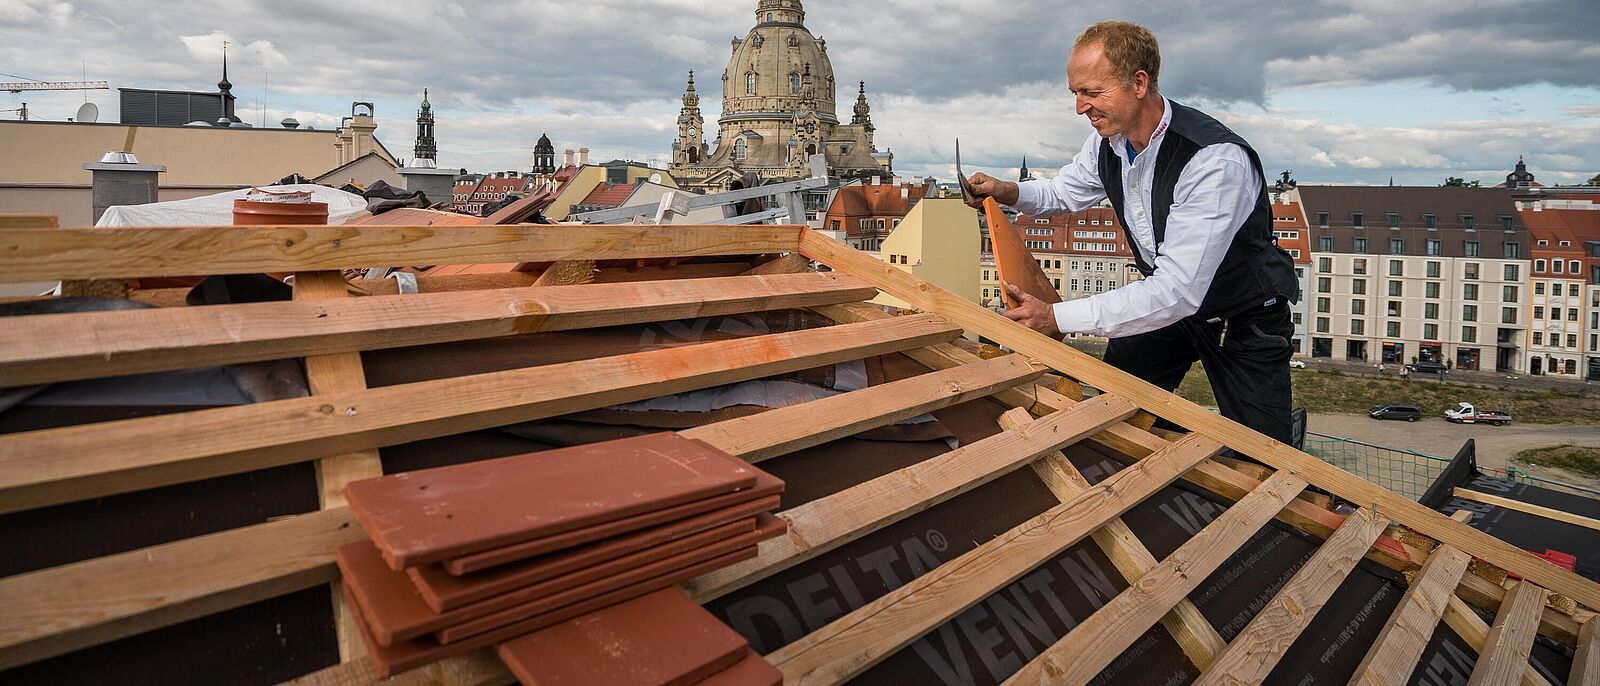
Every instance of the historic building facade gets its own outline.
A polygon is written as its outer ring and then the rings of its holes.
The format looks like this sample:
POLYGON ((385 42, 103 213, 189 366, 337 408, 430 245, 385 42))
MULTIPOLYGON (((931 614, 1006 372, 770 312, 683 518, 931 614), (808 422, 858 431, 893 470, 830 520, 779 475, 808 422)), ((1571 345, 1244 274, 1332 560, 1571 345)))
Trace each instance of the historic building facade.
POLYGON ((842 123, 836 113, 837 85, 825 41, 812 35, 804 24, 805 13, 800 0, 759 0, 755 25, 744 39, 733 39, 731 58, 722 76, 722 109, 715 140, 708 142, 693 71, 690 75, 678 122, 678 136, 673 145, 670 172, 684 186, 696 189, 722 189, 752 171, 764 181, 810 177, 809 156, 824 154, 830 178, 862 178, 892 175, 892 153, 877 151, 864 82, 860 83, 850 122, 842 123))

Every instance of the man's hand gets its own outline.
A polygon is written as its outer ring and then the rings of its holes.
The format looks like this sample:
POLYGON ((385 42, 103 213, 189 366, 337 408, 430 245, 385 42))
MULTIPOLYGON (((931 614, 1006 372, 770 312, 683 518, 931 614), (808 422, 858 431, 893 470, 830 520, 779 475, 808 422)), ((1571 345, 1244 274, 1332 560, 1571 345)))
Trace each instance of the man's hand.
POLYGON ((1004 313, 1007 318, 1020 323, 1055 339, 1062 339, 1062 333, 1058 330, 1052 306, 1024 292, 1012 284, 1003 282, 1002 286, 1014 301, 1020 304, 1015 307, 1008 307, 1004 313))
POLYGON ((992 197, 1002 205, 1014 205, 1019 199, 1019 190, 1016 183, 997 179, 982 173, 978 173, 968 178, 968 191, 973 197, 967 204, 975 209, 982 209, 982 202, 985 197, 992 197))

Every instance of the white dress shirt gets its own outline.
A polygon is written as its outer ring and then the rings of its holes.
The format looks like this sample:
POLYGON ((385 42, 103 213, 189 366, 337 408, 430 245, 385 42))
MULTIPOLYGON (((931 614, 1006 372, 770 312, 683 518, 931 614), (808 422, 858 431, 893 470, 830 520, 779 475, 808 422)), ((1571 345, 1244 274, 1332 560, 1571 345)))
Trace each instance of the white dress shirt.
MULTIPOLYGON (((1122 337, 1157 330, 1197 312, 1239 227, 1252 212, 1264 184, 1242 147, 1228 142, 1202 148, 1178 176, 1162 245, 1155 244, 1151 191, 1157 158, 1172 116, 1171 102, 1163 98, 1164 115, 1147 148, 1129 161, 1126 136, 1117 133, 1109 139, 1111 150, 1118 156, 1124 191, 1124 215, 1140 255, 1155 268, 1153 275, 1108 292, 1054 305, 1054 315, 1060 332, 1122 337)), ((1094 207, 1107 197, 1097 171, 1102 136, 1092 132, 1080 152, 1054 179, 1021 182, 1015 210, 1031 216, 1047 216, 1094 207)))

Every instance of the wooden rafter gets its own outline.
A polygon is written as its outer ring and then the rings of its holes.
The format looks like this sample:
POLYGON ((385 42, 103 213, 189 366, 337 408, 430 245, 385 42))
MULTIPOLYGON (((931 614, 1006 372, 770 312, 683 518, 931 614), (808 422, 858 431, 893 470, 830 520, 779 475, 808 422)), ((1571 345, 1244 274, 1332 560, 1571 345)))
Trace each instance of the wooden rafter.
POLYGON ((580 231, 564 225, 518 225, 412 226, 289 226, 69 229, 16 229, 0 233, 0 283, 64 279, 103 279, 359 269, 379 266, 540 262, 572 260, 631 260, 795 252, 801 227, 763 226, 589 226, 580 231))
POLYGON ((412 346, 511 335, 632 324, 856 301, 873 297, 877 291, 854 279, 834 274, 795 274, 569 287, 543 287, 345 299, 345 282, 334 272, 318 272, 336 280, 339 298, 187 308, 168 308, 28 316, 7 321, 8 335, 0 340, 0 376, 10 385, 25 385, 215 365, 412 346))
POLYGON ((1376 686, 1405 683, 1417 662, 1440 620, 1452 590, 1465 572, 1471 556, 1450 546, 1440 546, 1429 558, 1402 598, 1399 606, 1390 617, 1349 683, 1353 686, 1358 684, 1376 686))
POLYGON ((521 422, 806 369, 953 339, 959 332, 935 316, 926 315, 890 321, 775 334, 624 355, 321 396, 0 436, 0 513, 310 460, 361 450, 521 422), (419 396, 434 400, 419 405, 419 396))
MULTIPOLYGON (((1207 668, 1226 643, 1193 603, 1185 597, 1161 621, 1192 662, 1202 669, 1207 668)), ((1114 519, 1090 535, 1126 581, 1133 584, 1156 567, 1159 562, 1122 519, 1114 519)), ((1067 502, 1093 486, 1074 466, 1064 454, 1055 452, 1033 462, 1033 470, 1060 501, 1067 502)), ((1027 424, 1031 419, 1025 410, 1016 407, 1000 417, 1001 427, 1008 429, 1027 424)))
POLYGON ((1517 584, 1507 595, 1484 641, 1468 686, 1508 686, 1519 683, 1526 669, 1541 611, 1546 601, 1547 591, 1531 583, 1524 581, 1517 584))
POLYGON ((1195 686, 1214 686, 1263 682, 1282 656, 1306 628, 1386 527, 1387 520, 1378 518, 1371 510, 1362 509, 1353 514, 1237 636, 1212 666, 1203 673, 1195 686))

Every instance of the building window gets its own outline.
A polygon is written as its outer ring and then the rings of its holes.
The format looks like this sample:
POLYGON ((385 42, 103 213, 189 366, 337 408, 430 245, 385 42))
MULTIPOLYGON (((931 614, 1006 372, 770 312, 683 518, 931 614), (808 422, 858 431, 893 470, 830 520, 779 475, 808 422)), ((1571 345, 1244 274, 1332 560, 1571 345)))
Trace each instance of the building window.
POLYGON ((1463 229, 1467 231, 1475 231, 1475 219, 1473 215, 1463 214, 1460 218, 1463 229))
POLYGON ((1318 261, 1318 271, 1324 273, 1328 273, 1332 271, 1332 259, 1329 257, 1321 257, 1318 261))
POLYGON ((1532 339, 1533 345, 1543 345, 1543 332, 1536 332, 1538 331, 1532 333, 1532 339))
POLYGON ((1546 286, 1544 282, 1534 282, 1534 295, 1546 295, 1546 286))
POLYGON ((1319 333, 1328 333, 1330 326, 1330 319, 1327 317, 1318 317, 1316 320, 1316 331, 1319 333))
POLYGON ((1317 212, 1316 214, 1318 222, 1320 228, 1328 229, 1329 223, 1329 212, 1317 212))
POLYGON ((1581 270, 1580 262, 1576 260, 1569 261, 1570 273, 1574 274, 1578 274, 1581 270))
POLYGON ((1503 280, 1508 281, 1519 281, 1520 270, 1518 265, 1512 264, 1504 265, 1504 276, 1503 280))
POLYGON ((1425 297, 1431 299, 1438 299, 1440 296, 1440 283, 1436 282, 1427 282, 1425 285, 1425 297))
POLYGON ((1355 316, 1365 316, 1365 305, 1366 301, 1363 299, 1351 299, 1351 314, 1355 316))
POLYGON ((1559 274, 1564 273, 1564 261, 1560 259, 1553 259, 1551 262, 1551 272, 1559 274))
POLYGON ((1437 230, 1438 227, 1437 222, 1437 218, 1435 214, 1422 214, 1423 222, 1426 229, 1431 230, 1437 230))
POLYGON ((1463 254, 1467 257, 1476 257, 1480 256, 1480 252, 1479 248, 1480 244, 1478 241, 1463 241, 1463 254))
POLYGON ((1426 254, 1429 256, 1437 256, 1441 255, 1442 247, 1442 242, 1438 239, 1427 239, 1425 244, 1426 250, 1426 254))
POLYGON ((1423 340, 1438 340, 1438 324, 1424 324, 1423 329, 1423 340))
POLYGON ((1507 242, 1503 242, 1503 257, 1507 259, 1520 259, 1520 242, 1507 242))
POLYGON ((1518 309, 1511 307, 1502 307, 1502 323, 1507 324, 1516 324, 1518 320, 1517 313, 1518 309))
POLYGON ((755 72, 748 72, 746 80, 746 95, 752 95, 756 94, 756 90, 757 76, 755 72))
POLYGON ((1367 272, 1367 260, 1363 258, 1357 258, 1352 260, 1352 273, 1358 275, 1365 275, 1367 272))
POLYGON ((1294 312, 1292 315, 1292 321, 1297 328, 1303 324, 1303 317, 1302 313, 1298 312, 1294 312))
POLYGON ((1548 271, 1547 262, 1545 259, 1536 259, 1534 262, 1534 267, 1535 273, 1539 273, 1548 271))
POLYGON ((1462 321, 1477 321, 1478 317, 1478 306, 1474 305, 1464 305, 1462 311, 1462 321))
POLYGON ((1332 236, 1323 236, 1319 238, 1319 251, 1324 252, 1332 252, 1334 248, 1332 236))
POLYGON ((1568 313, 1567 320, 1573 322, 1577 322, 1579 318, 1579 312, 1578 308, 1574 307, 1568 309, 1567 312, 1568 313))
POLYGON ((1355 237, 1353 240, 1353 252, 1360 254, 1366 254, 1368 247, 1368 243, 1366 237, 1355 237))
MULTIPOLYGON (((1569 296, 1575 298, 1579 296, 1579 288, 1578 284, 1574 283, 1575 284, 1569 284, 1569 296)), ((1597 307, 1600 307, 1598 304, 1597 307)))
POLYGON ((1499 215, 1498 218, 1502 226, 1503 230, 1509 232, 1514 230, 1514 218, 1510 215, 1499 215))
POLYGON ((1357 320, 1351 320, 1350 325, 1350 335, 1364 335, 1364 320, 1355 319, 1357 320))
POLYGON ((1502 302, 1514 303, 1518 301, 1518 287, 1516 286, 1507 285, 1503 287, 1503 293, 1502 302))
POLYGON ((742 138, 737 138, 734 143, 733 152, 732 156, 734 160, 743 160, 747 158, 748 146, 746 140, 742 138))
POLYGON ((1396 338, 1400 337, 1400 322, 1386 322, 1386 335, 1391 338, 1396 338))
POLYGON ((1331 293, 1331 278, 1327 277, 1318 277, 1318 286, 1317 291, 1320 293, 1331 293))
POLYGON ((1400 214, 1391 212, 1386 214, 1388 225, 1390 229, 1398 229, 1400 224, 1400 214))
POLYGON ((1389 250, 1391 255, 1399 255, 1404 254, 1404 239, 1392 238, 1389 242, 1389 250))
POLYGON ((1478 300, 1479 286, 1476 284, 1465 284, 1463 288, 1463 300, 1474 301, 1478 300))
POLYGON ((792 72, 789 76, 789 83, 791 91, 791 94, 799 94, 801 89, 801 75, 797 72, 792 72))
POLYGON ((1352 294, 1363 295, 1366 293, 1366 279, 1352 279, 1352 294))
POLYGON ((1426 263, 1426 275, 1430 278, 1439 278, 1441 271, 1441 263, 1437 261, 1430 261, 1426 263))
POLYGON ((1364 229, 1364 213, 1360 212, 1351 212, 1351 218, 1352 226, 1357 229, 1364 229))
POLYGON ((1386 316, 1391 317, 1402 317, 1402 303, 1399 301, 1387 301, 1386 316))
POLYGON ((1403 297, 1403 286, 1401 281, 1388 281, 1388 289, 1390 297, 1403 297))
POLYGON ((1326 297, 1319 297, 1317 300, 1317 313, 1330 313, 1331 299, 1326 297))
MULTIPOLYGON (((1438 303, 1424 303, 1424 319, 1434 320, 1438 319, 1438 303)), ((1430 336, 1427 338, 1435 338, 1430 336)))
POLYGON ((1464 278, 1467 280, 1479 280, 1480 263, 1466 263, 1464 266, 1464 278))
POLYGON ((1389 263, 1389 274, 1392 276, 1403 276, 1403 261, 1399 260, 1391 260, 1389 263))
MULTIPOLYGON (((1566 340, 1566 347, 1571 348, 1577 348, 1577 334, 1568 334, 1566 340)), ((1572 361, 1569 360, 1567 373, 1574 373, 1572 366, 1572 361)))
POLYGON ((1462 329, 1461 338, 1462 342, 1468 343, 1472 343, 1476 342, 1476 326, 1463 326, 1462 329))

